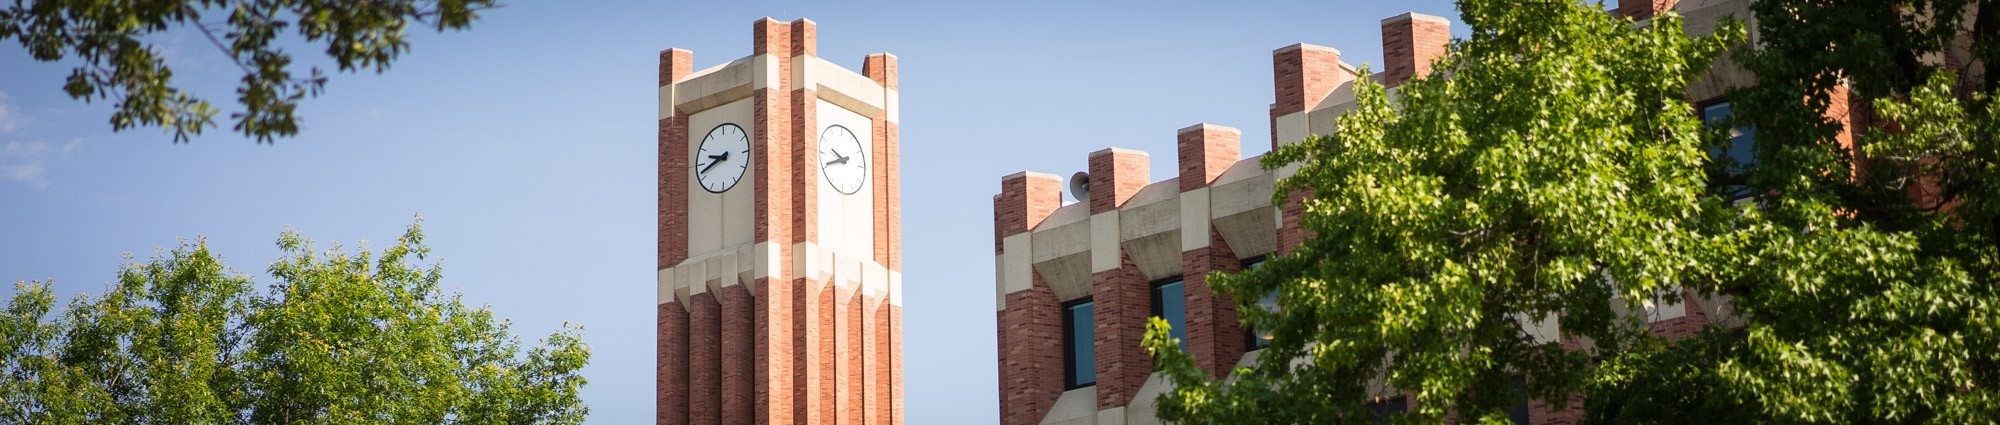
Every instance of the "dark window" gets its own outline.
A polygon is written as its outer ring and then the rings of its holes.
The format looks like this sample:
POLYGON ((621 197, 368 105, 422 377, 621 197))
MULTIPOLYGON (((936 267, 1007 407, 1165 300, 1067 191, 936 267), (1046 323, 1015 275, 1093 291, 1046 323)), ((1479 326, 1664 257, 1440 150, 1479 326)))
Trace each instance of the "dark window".
POLYGON ((1094 321, 1094 306, 1090 299, 1065 304, 1063 314, 1065 375, 1066 389, 1073 389, 1095 384, 1094 321))
POLYGON ((1185 294, 1185 287, 1183 279, 1178 277, 1155 283, 1152 288, 1152 316, 1163 318, 1170 326, 1170 336, 1179 340, 1179 347, 1183 350, 1187 349, 1185 294))
POLYGON ((1716 177, 1729 181, 1727 185, 1722 188, 1723 194, 1733 198, 1741 198, 1749 196, 1749 189, 1742 181, 1743 176, 1755 162, 1754 139, 1754 127, 1743 123, 1732 123, 1733 107, 1729 101, 1725 100, 1703 104, 1699 109, 1701 119, 1706 126, 1713 128, 1728 126, 1728 140, 1725 146, 1710 147, 1709 155, 1719 173, 1716 177))
MULTIPOLYGON (((1246 325, 1245 330, 1246 339, 1245 346, 1246 351, 1260 349, 1270 344, 1271 332, 1260 332, 1246 325)), ((1273 290, 1268 292, 1259 299, 1257 305, 1268 311, 1277 311, 1277 290, 1273 290)), ((1261 266, 1264 262, 1264 257, 1259 257, 1245 260, 1242 269, 1247 271, 1261 266)))
POLYGON ((1513 389, 1516 394, 1521 394, 1522 400, 1519 404, 1513 406, 1507 410, 1508 416, 1513 423, 1519 425, 1530 425, 1530 410, 1526 395, 1525 378, 1517 376, 1512 378, 1511 383, 1513 389))
POLYGON ((1398 396, 1390 398, 1379 400, 1368 405, 1373 414, 1374 423, 1381 424, 1389 423, 1391 417, 1398 414, 1405 413, 1409 407, 1405 396, 1398 396))

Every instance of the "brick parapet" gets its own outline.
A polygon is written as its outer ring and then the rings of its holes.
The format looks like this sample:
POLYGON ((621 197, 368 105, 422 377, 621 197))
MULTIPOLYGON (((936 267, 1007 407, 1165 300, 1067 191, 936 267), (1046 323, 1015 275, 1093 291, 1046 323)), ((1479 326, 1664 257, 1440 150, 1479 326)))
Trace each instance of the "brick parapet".
POLYGON ((816 23, 808 19, 802 18, 789 22, 790 29, 788 34, 790 38, 788 53, 789 57, 810 56, 816 57, 816 23))
POLYGON ((1060 177, 1041 173, 1023 172, 1003 177, 1001 184, 1001 194, 994 196, 995 254, 1004 254, 1003 239, 1010 236, 1028 232, 1060 206, 1061 182, 1060 177))
POLYGON ((1177 133, 1178 179, 1180 190, 1184 192, 1207 186, 1240 159, 1240 131, 1234 128, 1203 123, 1180 129, 1177 133))
POLYGON ((1412 13, 1404 13, 1381 21, 1382 41, 1384 56, 1383 85, 1389 87, 1395 87, 1411 79, 1428 75, 1432 69, 1433 62, 1444 55, 1450 40, 1449 21, 1441 17, 1412 13))
POLYGON ((692 51, 684 49, 672 48, 660 52, 660 59, 658 81, 658 86, 668 86, 692 72, 692 51))
POLYGON ((1275 116, 1284 116, 1309 110, 1326 97, 1341 83, 1345 81, 1340 65, 1340 51, 1328 47, 1299 43, 1273 51, 1273 65, 1275 98, 1273 112, 1275 116))
POLYGON ((775 54, 781 56, 785 56, 793 50, 791 44, 792 40, 791 23, 782 22, 770 17, 765 17, 753 22, 753 55, 775 54))
POLYGON ((898 90, 898 61, 896 56, 886 53, 873 53, 865 57, 862 74, 889 90, 898 90))
POLYGON ((1142 151, 1117 148, 1108 148, 1090 153, 1088 163, 1090 189, 1088 195, 1091 214, 1099 214, 1116 210, 1141 189, 1150 183, 1148 155, 1142 151))

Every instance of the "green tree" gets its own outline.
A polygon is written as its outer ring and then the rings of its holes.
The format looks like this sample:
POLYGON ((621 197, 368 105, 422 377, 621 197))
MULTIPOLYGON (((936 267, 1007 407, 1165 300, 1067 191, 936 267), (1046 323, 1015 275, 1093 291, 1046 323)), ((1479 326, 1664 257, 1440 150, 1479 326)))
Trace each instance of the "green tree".
POLYGON ((244 110, 232 113, 235 131, 264 143, 296 134, 302 119, 296 112, 301 100, 322 93, 328 78, 318 66, 298 73, 291 55, 280 48, 282 34, 293 31, 304 43, 323 48, 341 72, 386 71, 393 60, 410 49, 404 33, 413 23, 440 31, 466 29, 482 10, 495 7, 496 0, 381 0, 357 1, 245 0, 106 0, 44 1, 15 0, 12 5, 0 6, 0 40, 15 39, 36 60, 49 62, 72 58, 80 61, 62 87, 74 100, 115 99, 116 109, 109 119, 114 131, 139 126, 159 126, 171 131, 176 142, 183 142, 215 124, 216 107, 174 85, 173 73, 150 37, 178 28, 198 32, 244 73, 235 95, 244 110))
POLYGON ((1700 262, 1711 242, 1702 231, 1723 202, 1705 195, 1704 150, 1710 138, 1683 97, 1684 87, 1742 35, 1740 26, 1730 25, 1713 37, 1690 37, 1671 13, 1642 26, 1573 0, 1463 0, 1457 4, 1472 35, 1451 45, 1435 76, 1403 84, 1393 97, 1366 77, 1357 79, 1355 107, 1337 121, 1338 132, 1282 147, 1264 159, 1265 168, 1298 165, 1297 174, 1280 182, 1274 202, 1304 190, 1302 228, 1314 235, 1290 252, 1243 274, 1211 276, 1216 289, 1238 300, 1255 300, 1275 290, 1280 310, 1268 313, 1245 302, 1238 308, 1247 325, 1274 334, 1254 367, 1236 369, 1228 380, 1210 380, 1168 337, 1157 318, 1145 341, 1175 389, 1160 398, 1159 416, 1175 423, 1367 423, 1375 420, 1368 406, 1372 380, 1410 394, 1418 406, 1398 420, 1433 423, 1454 414, 1461 420, 1505 422, 1505 410, 1531 397, 1560 403, 1598 377, 1589 356, 1658 344, 1634 315, 1620 315, 1614 305, 1637 311, 1645 300, 1677 297, 1677 280, 1700 262), (1585 350, 1568 350, 1523 328, 1536 321, 1559 322, 1561 338, 1584 340, 1585 350))
POLYGON ((0 317, 0 422, 76 424, 87 423, 580 423, 588 410, 577 395, 586 380, 578 374, 590 355, 580 326, 568 325, 527 350, 487 308, 466 306, 458 295, 440 292, 441 268, 420 262, 428 253, 420 227, 414 224, 392 246, 377 253, 347 253, 338 246, 318 253, 304 236, 288 230, 278 239, 285 256, 268 268, 276 282, 259 293, 247 275, 227 269, 202 241, 185 242, 143 264, 128 261, 103 295, 78 295, 62 313, 51 314, 56 299, 47 283, 21 283, 0 317))
POLYGON ((1749 320, 1740 332, 1710 332, 1672 349, 1614 364, 1624 379, 1606 382, 1592 398, 1594 419, 1623 422, 1668 422, 1691 411, 1712 411, 1759 422, 1840 423, 1993 423, 2000 415, 2000 257, 2000 93, 2000 2, 1969 0, 1915 1, 1862 0, 1833 2, 1768 0, 1753 4, 1761 47, 1738 56, 1759 84, 1732 94, 1741 125, 1756 126, 1755 162, 1743 176, 1753 198, 1717 238, 1723 251, 1705 263, 1704 291, 1729 295, 1749 320))

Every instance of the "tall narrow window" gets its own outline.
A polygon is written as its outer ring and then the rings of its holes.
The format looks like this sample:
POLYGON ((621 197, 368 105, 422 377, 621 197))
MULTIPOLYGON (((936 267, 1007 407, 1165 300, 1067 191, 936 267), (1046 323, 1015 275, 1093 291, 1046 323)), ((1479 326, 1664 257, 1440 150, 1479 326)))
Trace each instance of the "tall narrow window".
POLYGON ((1064 305, 1063 314, 1065 378, 1066 389, 1073 389, 1093 385, 1096 379, 1095 370, 1094 335, 1094 307, 1091 300, 1085 299, 1064 305))
MULTIPOLYGON (((1245 325, 1245 351, 1260 349, 1270 344, 1272 336, 1271 332, 1258 330, 1245 325)), ((1271 290, 1259 298, 1257 305, 1267 311, 1277 311, 1277 290, 1271 290)), ((1260 257, 1244 260, 1242 270, 1248 271, 1261 266, 1264 261, 1264 257, 1260 257)))
POLYGON ((1720 174, 1714 177, 1724 179, 1730 183, 1722 187, 1723 195, 1735 200, 1746 197, 1751 193, 1742 180, 1744 175, 1755 162, 1754 127, 1741 123, 1733 123, 1733 106, 1728 100, 1706 103, 1699 107, 1700 117, 1704 124, 1712 128, 1728 126, 1728 141, 1726 145, 1711 148, 1709 154, 1720 174))
MULTIPOLYGON (((1507 409, 1507 414, 1511 422, 1518 425, 1529 425, 1531 422, 1529 402, 1524 395, 1521 402, 1507 409)), ((1520 376, 1516 376, 1511 379, 1510 383, 1514 392, 1519 394, 1525 394, 1525 378, 1520 376)))
POLYGON ((1187 347, 1185 296, 1184 283, 1182 278, 1177 277, 1172 279, 1159 282, 1153 285, 1152 296, 1152 315, 1166 320, 1171 327, 1170 336, 1179 340, 1179 347, 1185 351, 1187 347))

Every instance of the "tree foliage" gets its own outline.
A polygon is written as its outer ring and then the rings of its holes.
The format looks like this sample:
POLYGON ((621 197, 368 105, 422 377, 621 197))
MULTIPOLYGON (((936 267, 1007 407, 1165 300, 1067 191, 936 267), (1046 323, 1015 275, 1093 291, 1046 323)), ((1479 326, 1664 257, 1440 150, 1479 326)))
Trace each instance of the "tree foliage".
POLYGON ((1721 411, 1762 422, 1839 423, 1990 423, 2000 419, 2000 259, 2000 110, 1994 103, 2000 87, 2000 2, 1965 0, 1919 1, 1860 0, 1835 2, 1768 0, 1753 4, 1760 48, 1740 54, 1744 67, 1758 76, 1758 85, 1732 92, 1741 124, 1757 127, 1756 162, 1744 179, 1754 197, 1716 237, 1726 254, 1713 257, 1700 290, 1728 295, 1750 320, 1739 333, 1712 332, 1682 345, 1708 348, 1669 350, 1618 365, 1630 372, 1628 381, 1609 382, 1593 402, 1606 407, 1593 415, 1608 420, 1647 422, 1689 410, 1721 411), (1660 392, 1654 386, 1699 374, 1707 386, 1660 392))
POLYGON ((1303 226, 1316 235, 1292 253, 1244 274, 1213 276, 1217 289, 1244 301, 1275 289, 1283 310, 1269 314, 1243 304, 1245 323, 1275 334, 1262 362, 1230 381, 1210 382, 1154 327, 1147 340, 1177 388, 1162 398, 1161 416, 1184 423, 1367 421, 1371 382, 1412 394, 1419 406, 1404 421, 1438 421, 1448 413, 1496 422, 1499 407, 1529 396, 1561 405, 1572 393, 1585 395, 1585 421, 1612 423, 1992 423, 2000 406, 2000 161, 2000 3, 1977 0, 1765 0, 1752 3, 1757 43, 1744 44, 1733 26, 1710 38, 1688 39, 1672 12, 1636 25, 1566 0, 1509 5, 1469 0, 1459 2, 1473 36, 1452 46, 1441 76, 1404 85, 1395 101, 1366 81, 1359 85, 1356 108, 1338 122, 1339 132, 1283 148, 1266 159, 1267 168, 1297 163, 1300 173, 1280 184, 1280 191, 1308 190, 1303 226), (1752 162, 1737 165, 1716 154, 1729 143, 1719 129, 1702 132, 1681 89, 1726 47, 1757 84, 1732 90, 1733 127, 1755 128, 1752 162), (1729 306, 1742 327, 1713 327, 1672 342, 1649 336, 1620 309, 1678 297, 1679 288, 1729 306), (1520 322, 1554 319, 1571 348, 1533 339, 1520 322), (1508 385, 1509 376, 1525 376, 1525 392, 1508 385))
POLYGON ((1160 417, 1179 423, 1363 423, 1375 420, 1366 403, 1395 392, 1370 392, 1371 382, 1409 393, 1417 405, 1402 420, 1434 423, 1454 414, 1462 420, 1506 421, 1505 410, 1530 396, 1559 402, 1596 376, 1587 351, 1566 350, 1549 335, 1534 335, 1523 324, 1559 321, 1561 338, 1584 338, 1599 351, 1655 343, 1633 316, 1619 314, 1615 305, 1638 311, 1649 300, 1676 297, 1675 280, 1701 261, 1703 205, 1720 205, 1704 194, 1705 131, 1682 96, 1685 86, 1741 35, 1734 25, 1711 37, 1689 37, 1671 13, 1641 26, 1572 0, 1503 1, 1467 0, 1458 3, 1472 36, 1453 43, 1437 68, 1447 75, 1411 81, 1390 94, 1366 78, 1357 79, 1355 107, 1336 121, 1339 131, 1282 147, 1263 160, 1266 168, 1298 165, 1297 175, 1280 181, 1274 203, 1297 191, 1307 191, 1301 227, 1312 235, 1290 253, 1242 274, 1212 276, 1214 288, 1238 300, 1255 300, 1275 290, 1281 310, 1268 313, 1247 303, 1238 308, 1247 325, 1274 333, 1255 367, 1236 370, 1229 381, 1210 381, 1163 334, 1159 321, 1146 340, 1176 388, 1161 399, 1160 417))
POLYGON ((341 72, 386 71, 396 58, 410 49, 404 33, 413 23, 440 31, 466 29, 482 10, 496 6, 496 0, 387 0, 347 1, 253 0, 182 0, 160 1, 116 0, 15 0, 12 5, 0 6, 0 40, 15 39, 37 61, 79 60, 63 87, 72 98, 81 100, 114 99, 117 106, 109 121, 115 131, 138 126, 159 126, 171 131, 179 143, 215 124, 216 107, 174 85, 173 74, 153 37, 180 27, 199 33, 244 73, 235 93, 243 111, 231 113, 235 131, 264 143, 296 134, 302 119, 296 111, 302 99, 322 93, 328 78, 318 66, 299 72, 291 55, 282 49, 283 35, 290 31, 308 45, 322 46, 341 72))
POLYGON ((488 308, 465 306, 459 296, 440 291, 441 267, 420 262, 428 253, 420 227, 414 224, 392 246, 379 252, 347 253, 339 247, 317 252, 307 238, 288 229, 277 242, 285 256, 268 268, 276 282, 259 292, 247 275, 227 269, 202 241, 185 243, 142 264, 128 261, 103 295, 79 295, 61 312, 52 314, 55 298, 48 284, 22 282, 0 316, 0 421, 15 423, 580 423, 588 410, 577 396, 586 379, 577 374, 590 357, 579 326, 569 325, 527 349, 488 308))

